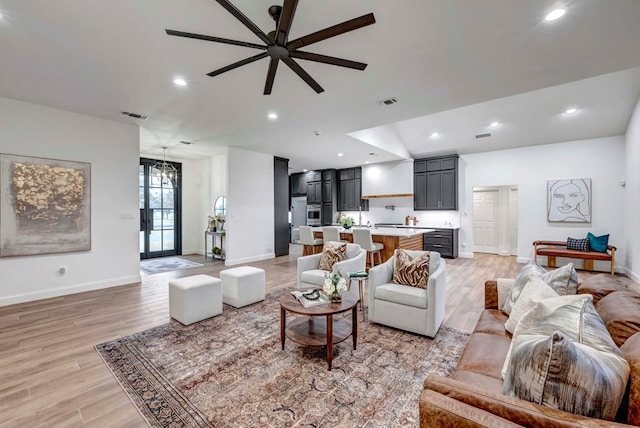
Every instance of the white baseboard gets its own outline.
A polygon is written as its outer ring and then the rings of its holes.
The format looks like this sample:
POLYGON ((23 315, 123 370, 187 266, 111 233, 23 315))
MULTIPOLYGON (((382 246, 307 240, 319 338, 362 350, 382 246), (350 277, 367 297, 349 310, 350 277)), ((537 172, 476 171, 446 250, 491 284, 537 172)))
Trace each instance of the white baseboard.
POLYGON ((240 264, 244 264, 259 261, 266 260, 275 258, 275 253, 271 253, 267 254, 237 259, 225 259, 225 266, 231 266, 240 264))
POLYGON ((464 258, 473 258, 473 252, 459 252, 459 257, 464 258))
POLYGON ((49 298, 62 296, 100 289, 135 283, 138 283, 142 280, 140 274, 106 280, 80 284, 76 284, 58 288, 17 295, 0 298, 0 306, 4 306, 27 302, 49 298))

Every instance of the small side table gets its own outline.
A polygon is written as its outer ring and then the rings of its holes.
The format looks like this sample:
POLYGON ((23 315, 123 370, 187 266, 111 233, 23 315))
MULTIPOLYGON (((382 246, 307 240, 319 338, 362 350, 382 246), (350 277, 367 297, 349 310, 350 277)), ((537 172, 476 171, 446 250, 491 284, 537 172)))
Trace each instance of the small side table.
POLYGON ((351 289, 351 281, 355 280, 358 282, 359 292, 359 297, 360 305, 362 313, 362 320, 365 321, 365 315, 364 292, 364 288, 365 282, 369 279, 368 274, 365 276, 349 276, 349 283, 348 288, 351 289))
POLYGON ((209 257, 208 246, 208 236, 211 236, 211 248, 213 249, 216 245, 216 238, 220 237, 220 244, 221 254, 217 255, 211 254, 212 259, 219 259, 224 260, 225 256, 224 255, 224 240, 226 235, 226 231, 217 231, 213 232, 211 231, 205 230, 204 235, 205 233, 205 259, 209 257))

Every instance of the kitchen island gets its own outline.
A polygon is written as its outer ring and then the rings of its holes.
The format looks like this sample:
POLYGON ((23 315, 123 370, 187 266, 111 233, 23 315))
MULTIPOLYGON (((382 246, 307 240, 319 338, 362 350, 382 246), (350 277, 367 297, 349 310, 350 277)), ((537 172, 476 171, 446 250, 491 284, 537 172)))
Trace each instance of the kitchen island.
MULTIPOLYGON (((392 257, 396 248, 401 248, 411 250, 423 250, 423 235, 434 231, 436 229, 381 227, 372 227, 368 228, 371 232, 373 242, 378 242, 384 244, 384 248, 381 253, 383 262, 392 257)), ((348 229, 340 228, 340 236, 342 240, 353 242, 352 229, 348 229)), ((322 227, 314 227, 313 230, 315 238, 322 238, 322 227)))

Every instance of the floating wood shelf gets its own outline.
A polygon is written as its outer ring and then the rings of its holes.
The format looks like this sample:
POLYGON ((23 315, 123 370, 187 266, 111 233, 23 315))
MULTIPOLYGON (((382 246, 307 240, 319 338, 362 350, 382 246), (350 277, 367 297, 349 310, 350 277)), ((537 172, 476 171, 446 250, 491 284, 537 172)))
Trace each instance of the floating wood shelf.
POLYGON ((361 199, 368 199, 387 198, 391 198, 408 197, 412 197, 415 195, 412 193, 406 193, 404 194, 393 194, 373 195, 365 195, 361 196, 361 199))

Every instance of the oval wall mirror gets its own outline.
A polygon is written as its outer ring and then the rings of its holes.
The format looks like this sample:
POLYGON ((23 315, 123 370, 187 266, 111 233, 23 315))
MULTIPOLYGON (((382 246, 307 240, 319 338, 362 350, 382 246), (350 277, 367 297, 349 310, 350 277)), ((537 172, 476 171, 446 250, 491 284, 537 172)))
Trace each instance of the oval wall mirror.
POLYGON ((216 198, 214 205, 214 214, 215 216, 222 215, 224 219, 225 217, 226 219, 226 196, 222 195, 216 198))

